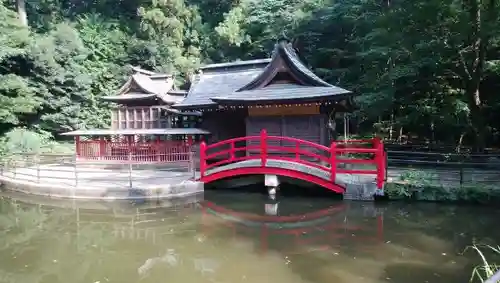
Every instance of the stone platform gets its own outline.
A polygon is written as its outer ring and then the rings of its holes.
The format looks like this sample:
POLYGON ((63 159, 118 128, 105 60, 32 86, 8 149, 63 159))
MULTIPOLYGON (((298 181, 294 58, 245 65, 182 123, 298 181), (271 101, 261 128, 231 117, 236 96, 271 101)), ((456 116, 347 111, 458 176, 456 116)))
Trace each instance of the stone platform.
POLYGON ((47 164, 37 166, 21 168, 12 168, 8 170, 3 170, 0 175, 0 182, 6 189, 35 195, 62 198, 87 199, 113 200, 149 199, 154 200, 186 197, 204 192, 204 184, 195 180, 194 172, 187 172, 171 170, 134 170, 130 172, 126 170, 94 168, 79 168, 71 165, 47 164))

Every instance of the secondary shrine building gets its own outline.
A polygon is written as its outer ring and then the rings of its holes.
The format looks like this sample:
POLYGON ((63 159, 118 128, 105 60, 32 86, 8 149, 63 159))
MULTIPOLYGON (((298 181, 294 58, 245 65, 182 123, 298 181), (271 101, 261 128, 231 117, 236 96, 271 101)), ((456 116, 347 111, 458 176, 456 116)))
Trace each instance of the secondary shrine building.
POLYGON ((63 134, 75 137, 77 159, 82 161, 89 160, 121 161, 132 159, 132 161, 146 163, 189 161, 193 143, 207 133, 197 127, 201 120, 201 112, 180 111, 172 108, 173 104, 180 102, 185 98, 186 91, 178 90, 174 83, 174 76, 167 74, 160 74, 141 69, 136 67, 132 67, 133 73, 115 94, 103 97, 104 100, 111 103, 111 126, 106 129, 82 129, 63 134))
POLYGON ((186 97, 182 102, 174 104, 174 108, 184 111, 199 111, 203 113, 200 128, 210 132, 208 143, 244 136, 258 135, 262 129, 266 129, 268 135, 293 137, 328 146, 333 138, 330 129, 335 127, 333 120, 338 113, 351 111, 353 105, 352 98, 353 94, 349 91, 326 82, 313 73, 300 59, 296 51, 288 41, 282 40, 275 45, 271 58, 206 65, 194 76, 193 83, 186 97))

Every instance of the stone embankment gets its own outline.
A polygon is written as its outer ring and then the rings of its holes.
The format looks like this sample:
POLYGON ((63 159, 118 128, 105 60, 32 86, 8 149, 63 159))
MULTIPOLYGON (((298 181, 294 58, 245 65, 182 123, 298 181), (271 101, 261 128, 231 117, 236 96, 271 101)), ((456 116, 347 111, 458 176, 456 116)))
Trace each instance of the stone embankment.
POLYGON ((28 164, 12 166, 12 162, 9 166, 3 166, 0 175, 0 183, 10 190, 36 195, 60 198, 91 199, 113 200, 124 199, 153 199, 153 200, 185 197, 204 192, 204 184, 195 180, 196 172, 185 170, 181 168, 135 169, 116 166, 112 169, 81 164, 60 163, 50 164, 28 164))

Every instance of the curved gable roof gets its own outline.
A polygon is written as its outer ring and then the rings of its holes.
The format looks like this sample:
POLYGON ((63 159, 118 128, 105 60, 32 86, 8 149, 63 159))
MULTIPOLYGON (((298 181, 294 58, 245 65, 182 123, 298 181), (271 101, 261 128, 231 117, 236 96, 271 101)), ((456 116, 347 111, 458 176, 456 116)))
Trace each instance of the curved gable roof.
POLYGON ((126 83, 119 89, 117 95, 103 97, 104 100, 116 102, 151 99, 156 97, 169 104, 180 102, 184 98, 176 93, 168 94, 174 89, 174 80, 171 75, 161 74, 157 74, 153 72, 144 70, 136 67, 131 67, 136 73, 130 76, 126 83))
POLYGON ((271 61, 261 74, 255 78, 250 82, 236 91, 246 91, 264 87, 278 72, 283 71, 290 72, 293 77, 302 85, 306 86, 325 87, 335 87, 320 78, 309 69, 305 65, 299 58, 295 50, 289 42, 285 40, 280 40, 275 46, 271 60, 271 61))

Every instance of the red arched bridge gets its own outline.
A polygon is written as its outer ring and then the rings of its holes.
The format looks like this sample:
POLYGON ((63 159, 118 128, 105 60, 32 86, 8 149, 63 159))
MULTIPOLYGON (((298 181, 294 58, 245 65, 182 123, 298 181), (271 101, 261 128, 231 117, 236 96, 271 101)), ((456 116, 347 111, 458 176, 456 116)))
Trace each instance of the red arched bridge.
POLYGON ((386 175, 386 157, 383 144, 379 138, 363 140, 350 140, 346 142, 333 141, 329 147, 303 140, 289 137, 268 135, 265 129, 257 136, 248 136, 230 139, 208 145, 202 141, 200 148, 200 181, 207 183, 230 177, 246 175, 278 175, 302 180, 325 187, 330 190, 340 193, 345 193, 345 187, 338 182, 342 174, 361 175, 370 175, 375 178, 378 189, 382 189, 386 175))

